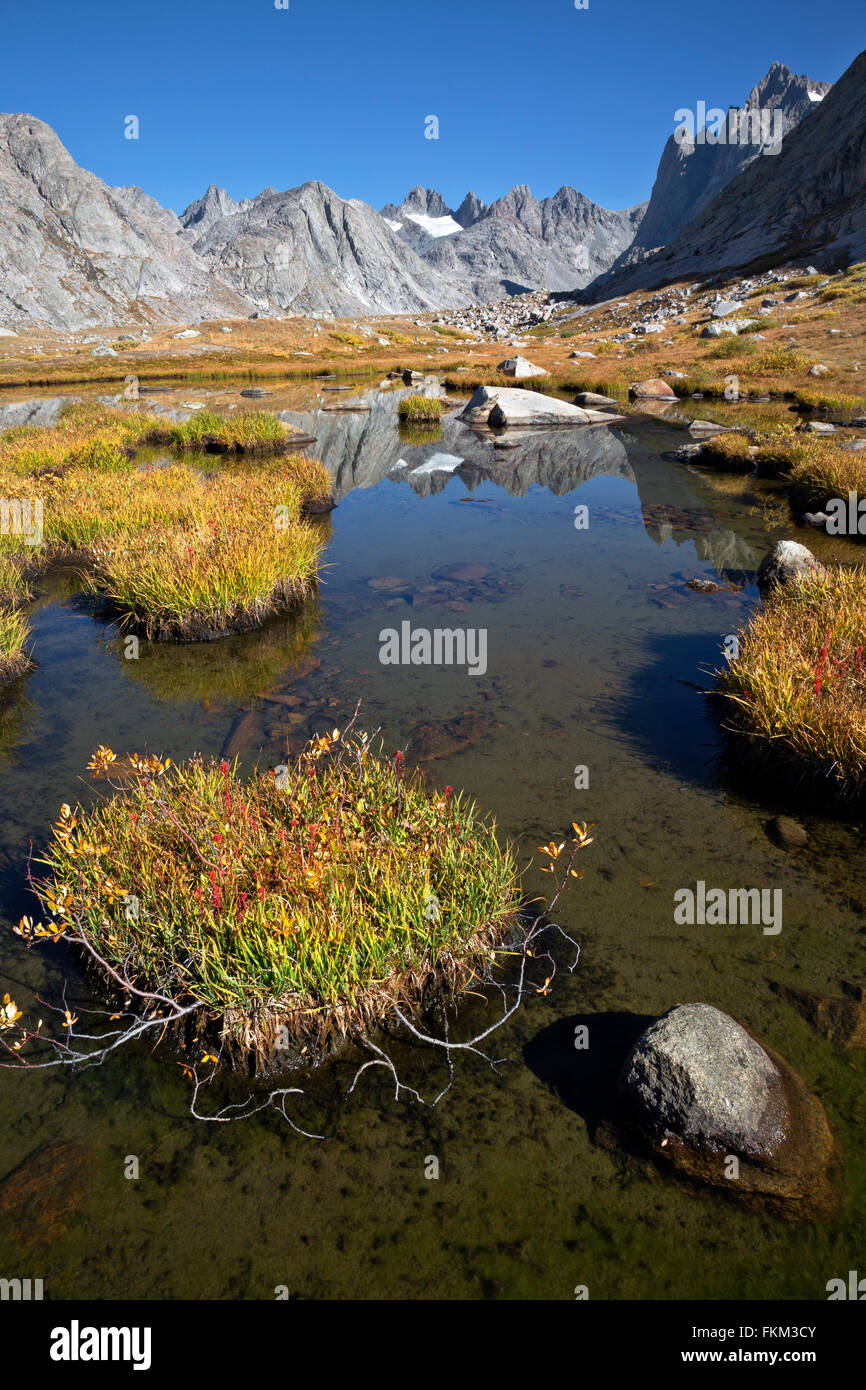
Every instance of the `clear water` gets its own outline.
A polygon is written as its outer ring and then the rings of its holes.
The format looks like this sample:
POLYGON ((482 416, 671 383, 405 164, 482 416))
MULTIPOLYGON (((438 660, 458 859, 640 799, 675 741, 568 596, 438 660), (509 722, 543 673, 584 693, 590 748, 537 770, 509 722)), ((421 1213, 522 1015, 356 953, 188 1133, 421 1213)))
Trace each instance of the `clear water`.
MULTIPOLYGON (((5 702, 0 745, 0 912, 5 929, 28 907, 23 878, 30 844, 38 855, 60 803, 88 793, 80 780, 95 744, 183 756, 238 751, 246 764, 277 761, 285 742, 346 721, 360 697, 364 727, 382 727, 388 748, 405 747, 416 727, 475 713, 483 731, 469 747, 429 763, 438 780, 467 788, 527 857, 578 819, 594 821, 596 842, 583 857, 584 875, 556 914, 582 948, 576 972, 560 970, 550 995, 533 999, 497 1037, 500 1072, 464 1058, 453 1089, 432 1112, 395 1099, 385 1075, 372 1071, 346 1100, 352 1067, 337 1062, 320 1070, 296 1116, 326 1130, 324 1142, 300 1139, 272 1114, 229 1126, 190 1119, 188 1084, 171 1056, 132 1051, 81 1075, 4 1072, 0 1164, 5 1273, 44 1278, 52 1298, 270 1298, 278 1284, 300 1297, 570 1297, 579 1283, 595 1298, 826 1298, 826 1281, 862 1264, 866 1174, 857 1130, 865 1115, 863 1056, 839 1054, 769 988, 775 979, 838 995, 840 979, 863 981, 862 826, 804 814, 810 844, 796 856, 777 849, 765 829, 783 800, 752 800, 733 789, 717 721, 703 696, 725 635, 737 631, 757 601, 753 572, 785 517, 749 499, 747 482, 718 483, 660 458, 683 434, 662 420, 527 437, 516 451, 501 451, 448 418, 439 439, 419 446, 399 437, 393 392, 364 391, 365 414, 320 413, 314 388, 293 386, 262 401, 316 436, 338 492, 318 607, 307 618, 209 647, 146 647, 136 663, 79 594, 69 573, 54 575, 31 613, 38 667, 5 702), (844 1210, 832 1226, 796 1225, 745 1210, 610 1144, 603 1124, 623 1048, 649 1017, 693 999, 731 1011, 796 1067, 823 1102, 846 1160, 844 1210), (695 883, 784 889, 784 928, 775 938, 754 927, 678 927, 673 922, 673 893, 695 883), (379 631, 409 619, 414 626, 486 628, 488 671, 380 665, 379 631), (487 567, 483 578, 460 585, 433 577, 444 567, 467 562, 487 567), (297 674, 294 716, 262 697, 297 674), (460 473, 411 472, 439 453, 467 460, 460 473), (698 574, 720 580, 723 593, 701 596, 683 582, 698 574), (573 1049, 575 1023, 590 1025, 589 1052, 573 1049), (124 1178, 126 1156, 139 1156, 141 1178, 124 1178), (576 530, 574 508, 589 506, 589 529, 576 530), (576 766, 589 767, 589 789, 574 788, 576 766), (429 1155, 440 1159, 439 1180, 424 1178, 429 1155), (368 582, 386 575, 402 582, 381 590, 368 582)), ((74 961, 58 949, 27 951, 4 930, 0 985, 25 1007, 37 992, 55 1000, 67 976, 79 1001, 87 996, 74 961)), ((406 1055, 407 1078, 430 1094, 442 1080, 435 1058, 406 1055)), ((526 887, 541 892, 546 880, 531 870, 526 887)), ((248 403, 221 389, 217 403, 248 403)), ((196 386, 176 398, 205 400, 196 386)))

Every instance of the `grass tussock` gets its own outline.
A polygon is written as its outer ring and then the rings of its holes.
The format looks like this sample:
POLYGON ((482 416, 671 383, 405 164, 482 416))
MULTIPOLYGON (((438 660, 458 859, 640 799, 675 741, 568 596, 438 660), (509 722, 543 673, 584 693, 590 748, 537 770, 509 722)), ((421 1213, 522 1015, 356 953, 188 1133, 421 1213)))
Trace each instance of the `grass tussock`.
POLYGON ((460 793, 429 794, 403 772, 401 754, 384 761, 365 734, 335 732, 311 741, 288 772, 240 778, 236 767, 196 757, 179 767, 155 757, 128 759, 121 784, 110 777, 116 755, 101 747, 90 766, 112 780, 115 796, 89 810, 64 806, 43 861, 48 875, 36 886, 52 927, 82 936, 111 967, 124 966, 131 982, 167 993, 178 1001, 201 999, 228 1049, 265 1067, 273 1062, 280 1030, 299 1049, 319 1051, 358 1030, 369 1031, 400 1006, 413 1011, 436 990, 452 995, 465 987, 509 932, 517 902, 517 877, 512 854, 499 848, 494 829, 460 793))
POLYGON ((840 449, 833 441, 820 440, 808 447, 802 448, 793 460, 790 472, 792 502, 802 510, 823 511, 831 498, 847 499, 850 491, 854 491, 861 497, 866 497, 866 451, 852 451, 840 449))
POLYGON ((29 625, 22 609, 31 596, 30 590, 26 580, 26 561, 21 555, 14 552, 8 538, 0 536, 0 645, 0 687, 26 673, 32 664, 26 647, 30 631, 29 625))
POLYGON ((866 404, 863 397, 850 393, 811 388, 794 390, 793 398, 799 409, 805 412, 818 411, 843 415, 866 414, 866 404))
POLYGON ((187 421, 174 425, 167 430, 157 428, 150 431, 143 443, 164 443, 171 447, 184 450, 207 451, 217 448, 221 452, 250 454, 279 451, 290 445, 290 432, 286 424, 267 412, 251 411, 240 411, 224 416, 209 410, 203 410, 192 415, 187 421))
POLYGON ((317 529, 301 519, 303 496, 296 481, 261 470, 201 480, 195 489, 187 485, 176 499, 179 514, 163 524, 133 525, 102 537, 90 546, 89 585, 118 608, 125 624, 141 628, 148 638, 162 640, 203 640, 249 630, 310 595, 323 540, 317 529))
POLYGON ((27 649, 27 641, 30 629, 26 618, 19 608, 7 606, 0 601, 0 686, 18 678, 30 668, 31 662, 27 649))
MULTIPOLYGON (((223 422, 221 417, 189 420, 170 441, 179 449, 178 461, 165 467, 136 468, 133 456, 137 445, 154 437, 154 417, 99 407, 73 407, 50 429, 15 430, 0 438, 0 496, 40 499, 44 526, 40 545, 26 546, 19 537, 4 538, 13 569, 0 575, 0 603, 10 615, 22 602, 2 597, 16 572, 74 554, 85 567, 87 585, 114 604, 125 622, 156 638, 189 640, 245 631, 311 593, 324 534, 304 520, 307 514, 328 509, 331 493, 330 478, 319 460, 282 453, 267 463, 235 464, 207 473, 183 461, 183 452, 217 432, 228 448, 272 452, 285 444, 285 428, 271 416, 249 411, 223 422)), ((20 616, 5 618, 11 660, 22 625, 20 616)))
POLYGON ((741 638, 740 656, 720 675, 721 691, 728 701, 735 729, 754 738, 764 751, 780 757, 794 767, 832 785, 842 795, 862 796, 866 789, 866 671, 863 658, 866 627, 866 570, 837 568, 820 580, 796 581, 775 589, 741 638))
POLYGON ((420 423, 425 422, 435 422, 441 419, 443 408, 442 399, 428 397, 418 394, 414 394, 400 399, 398 406, 398 416, 401 421, 420 423))
POLYGON ((731 431, 710 438, 703 443, 700 461, 725 471, 750 472, 754 466, 754 460, 751 451, 751 440, 747 435, 731 431))

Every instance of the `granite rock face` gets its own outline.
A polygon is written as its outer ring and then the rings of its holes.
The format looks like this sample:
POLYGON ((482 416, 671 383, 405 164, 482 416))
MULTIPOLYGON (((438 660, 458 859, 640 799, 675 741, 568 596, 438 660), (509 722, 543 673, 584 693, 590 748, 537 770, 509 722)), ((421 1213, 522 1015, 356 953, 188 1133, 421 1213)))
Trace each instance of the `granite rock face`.
MULTIPOLYGON (((518 186, 487 208, 481 207, 476 218, 455 234, 437 238, 421 251, 430 266, 463 289, 472 302, 492 302, 510 295, 538 289, 565 290, 586 285, 611 266, 619 254, 632 242, 647 204, 621 210, 609 210, 599 206, 573 188, 564 185, 554 196, 537 201, 527 186, 518 186)), ((465 199, 458 212, 462 218, 467 216, 465 199)))
POLYGON ((672 134, 666 142, 645 216, 638 228, 633 245, 648 250, 666 245, 729 184, 736 174, 773 146, 776 133, 783 138, 829 93, 831 84, 815 81, 804 75, 795 75, 783 64, 774 61, 765 77, 750 92, 741 110, 749 123, 746 129, 749 137, 748 142, 700 143, 700 131, 695 131, 696 140, 678 142, 672 134), (771 113, 762 123, 754 124, 754 112, 771 113))
POLYGON ((5 326, 40 322, 67 329, 138 321, 144 323, 246 313, 249 309, 242 297, 218 279, 184 242, 176 214, 162 208, 138 188, 112 189, 94 175, 78 167, 51 127, 27 114, 0 115, 0 320, 5 326))
POLYGON ((762 257, 776 263, 810 257, 823 265, 866 258, 866 55, 863 51, 821 100, 785 135, 778 154, 763 153, 747 162, 724 188, 691 219, 668 244, 645 257, 636 247, 639 263, 626 265, 627 257, 591 288, 592 299, 603 299, 635 290, 742 267, 762 257))
POLYGON ((268 190, 240 207, 219 212, 212 197, 209 209, 195 204, 182 215, 186 231, 203 228, 192 244, 194 249, 215 275, 261 309, 276 307, 292 313, 343 315, 410 312, 465 304, 468 300, 459 287, 449 282, 402 241, 382 215, 358 199, 343 200, 322 182, 312 181, 284 192, 268 190))

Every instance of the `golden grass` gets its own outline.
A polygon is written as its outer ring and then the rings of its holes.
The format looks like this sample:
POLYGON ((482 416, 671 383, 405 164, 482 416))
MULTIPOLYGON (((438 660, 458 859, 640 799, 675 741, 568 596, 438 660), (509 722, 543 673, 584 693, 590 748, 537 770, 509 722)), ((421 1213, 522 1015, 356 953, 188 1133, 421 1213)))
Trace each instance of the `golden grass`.
POLYGON ((32 595, 25 576, 32 563, 25 550, 12 537, 0 536, 0 686, 15 679, 29 669, 32 664, 27 649, 30 628, 22 609, 32 595))
MULTIPOLYGON (((136 469, 131 457, 137 442, 154 437, 154 416, 89 406, 72 408, 50 429, 15 430, 0 439, 0 496, 38 497, 43 502, 44 538, 41 546, 24 547, 18 537, 9 539, 15 565, 34 567, 60 556, 78 554, 86 570, 86 582, 117 607, 125 624, 133 624, 151 637, 186 639, 219 636, 253 627, 311 592, 324 535, 304 520, 305 511, 326 509, 331 493, 330 479, 321 462, 301 455, 281 455, 265 465, 232 464, 207 474, 182 461, 163 468, 136 469)), ((231 446, 255 451, 285 442, 285 428, 271 416, 253 412, 223 422, 219 416, 207 420, 197 434, 181 434, 172 441, 181 451, 215 433, 231 446)), ((22 625, 7 618, 10 645, 22 625)), ((0 571, 0 603, 5 577, 0 571)))
POLYGON ((829 570, 824 578, 789 583, 772 591, 762 612, 755 616, 742 636, 739 657, 720 673, 721 692, 729 702, 733 727, 753 739, 762 752, 777 756, 797 769, 831 785, 840 795, 862 795, 866 790, 866 671, 862 660, 866 638, 866 571, 860 568, 829 570))
POLYGON ((124 624, 140 627, 148 638, 196 640, 247 631, 310 594, 323 541, 316 528, 300 519, 303 496, 296 482, 261 470, 187 482, 181 495, 184 515, 160 524, 142 525, 140 511, 127 528, 114 530, 90 545, 89 585, 119 608, 124 624))
POLYGON ((802 510, 822 511, 831 499, 838 498, 847 500, 850 490, 862 497, 866 497, 866 451, 852 451, 840 449, 833 441, 821 440, 799 453, 791 467, 791 486, 792 500, 802 510))

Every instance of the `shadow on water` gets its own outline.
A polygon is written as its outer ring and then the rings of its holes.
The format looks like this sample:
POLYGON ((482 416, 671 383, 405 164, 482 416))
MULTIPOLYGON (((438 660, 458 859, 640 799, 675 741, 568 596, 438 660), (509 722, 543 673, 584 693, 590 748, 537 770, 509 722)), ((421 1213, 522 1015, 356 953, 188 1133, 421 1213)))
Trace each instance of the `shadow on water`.
POLYGON ((527 1066, 557 1097, 561 1102, 585 1121, 590 1139, 594 1138, 598 1126, 613 1119, 618 1079, 625 1059, 636 1040, 653 1020, 653 1016, 613 1011, 601 1011, 559 1019, 535 1035, 524 1047, 523 1054, 527 1066))

